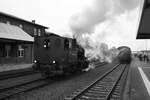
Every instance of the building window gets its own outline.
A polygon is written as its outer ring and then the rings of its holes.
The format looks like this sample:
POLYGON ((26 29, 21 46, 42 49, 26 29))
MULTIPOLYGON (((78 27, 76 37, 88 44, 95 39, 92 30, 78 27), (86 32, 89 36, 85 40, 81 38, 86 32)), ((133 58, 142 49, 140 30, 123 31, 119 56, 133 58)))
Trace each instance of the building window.
POLYGON ((4 44, 0 43, 0 57, 3 57, 4 56, 4 52, 5 48, 4 49, 4 44))
POLYGON ((38 29, 38 36, 41 36, 41 31, 42 30, 38 29))
POLYGON ((10 22, 8 21, 6 21, 6 24, 10 25, 10 22))
POLYGON ((5 57, 10 57, 10 53, 11 47, 10 45, 5 45, 5 57))
POLYGON ((18 48, 18 57, 24 57, 24 48, 22 48, 22 45, 19 45, 18 48))
POLYGON ((34 33, 35 37, 37 34, 37 30, 38 29, 34 28, 34 33))
POLYGON ((23 25, 21 24, 18 26, 22 29, 23 29, 23 25))

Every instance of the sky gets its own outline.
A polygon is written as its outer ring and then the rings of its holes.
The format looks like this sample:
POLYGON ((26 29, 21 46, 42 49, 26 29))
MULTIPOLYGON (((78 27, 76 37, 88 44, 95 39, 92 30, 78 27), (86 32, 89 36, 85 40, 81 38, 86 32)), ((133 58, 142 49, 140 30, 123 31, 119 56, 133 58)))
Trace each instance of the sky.
POLYGON ((0 0, 0 11, 22 18, 29 21, 34 20, 32 19, 36 20, 36 23, 49 27, 50 28, 46 31, 50 31, 60 35, 67 36, 72 37, 70 36, 82 37, 82 39, 86 39, 87 38, 94 43, 107 43, 110 48, 114 46, 118 47, 119 46, 125 45, 130 47, 133 51, 145 49, 150 49, 149 45, 150 41, 148 40, 136 40, 137 28, 138 28, 140 13, 141 15, 141 9, 143 1, 144 0, 0 0))

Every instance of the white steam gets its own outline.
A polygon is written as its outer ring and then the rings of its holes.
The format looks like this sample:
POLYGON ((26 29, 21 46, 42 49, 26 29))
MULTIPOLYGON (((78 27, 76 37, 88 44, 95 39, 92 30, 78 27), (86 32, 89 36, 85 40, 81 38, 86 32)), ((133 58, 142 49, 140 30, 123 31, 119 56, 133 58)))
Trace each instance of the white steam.
POLYGON ((114 58, 117 56, 118 52, 118 50, 114 47, 113 47, 110 49, 109 49, 107 44, 103 43, 100 43, 96 41, 93 41, 90 37, 90 35, 81 34, 83 35, 79 37, 75 37, 77 38, 77 42, 85 49, 85 55, 88 59, 88 60, 92 61, 99 60, 101 62, 111 62, 113 59, 114 58))
MULTIPOLYGON (((85 56, 88 57, 89 60, 98 59, 101 61, 104 61, 111 62, 113 58, 117 55, 118 52, 116 48, 114 47, 110 49, 109 49, 108 45, 104 43, 106 37, 109 35, 107 31, 104 30, 106 30, 114 23, 116 23, 116 17, 128 12, 129 12, 134 9, 137 8, 140 3, 140 0, 94 0, 92 4, 79 13, 72 16, 70 22, 70 27, 73 33, 73 35, 76 39, 77 38, 78 43, 85 49, 85 56), (96 31, 94 30, 99 30, 101 31, 96 31), (97 26, 100 26, 98 29, 97 26), (95 37, 94 39, 92 38, 95 37), (99 37, 98 39, 96 38, 99 37)), ((119 34, 115 35, 117 36, 121 35, 119 34)))
POLYGON ((94 32, 95 28, 96 25, 100 24, 100 23, 116 16, 117 15, 124 13, 125 11, 129 11, 135 8, 139 5, 140 1, 141 0, 94 0, 93 4, 91 4, 91 6, 86 8, 86 9, 82 11, 82 12, 72 16, 70 23, 70 26, 73 32, 73 33, 78 34, 83 34, 87 33, 89 34, 94 32))

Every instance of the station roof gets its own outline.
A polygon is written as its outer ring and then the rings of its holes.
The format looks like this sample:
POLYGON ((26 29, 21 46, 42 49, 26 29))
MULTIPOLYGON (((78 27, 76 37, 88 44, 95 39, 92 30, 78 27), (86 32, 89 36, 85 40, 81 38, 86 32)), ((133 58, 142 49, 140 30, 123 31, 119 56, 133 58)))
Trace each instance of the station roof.
POLYGON ((21 18, 15 16, 10 14, 5 13, 0 11, 0 15, 2 15, 15 19, 28 23, 30 23, 30 24, 42 27, 46 29, 48 29, 48 27, 35 23, 31 22, 21 18))
POLYGON ((138 31, 136 39, 150 39, 150 18, 149 20, 150 16, 150 0, 144 0, 143 7, 142 8, 140 21, 138 29, 138 31))
POLYGON ((34 38, 27 33, 22 30, 22 29, 18 27, 13 25, 9 25, 4 23, 0 23, 0 38, 4 39, 8 39, 17 40, 24 41, 33 42, 34 40, 34 38))

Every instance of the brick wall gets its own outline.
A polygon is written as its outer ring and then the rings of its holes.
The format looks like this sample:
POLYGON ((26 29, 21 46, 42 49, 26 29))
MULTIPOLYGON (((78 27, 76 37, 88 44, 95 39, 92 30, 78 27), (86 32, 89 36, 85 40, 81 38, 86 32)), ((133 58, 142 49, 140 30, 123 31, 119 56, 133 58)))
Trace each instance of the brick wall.
POLYGON ((8 16, 0 15, 0 22, 4 23, 8 23, 9 21, 10 25, 15 25, 20 27, 20 25, 22 25, 22 29, 26 32, 32 36, 34 36, 34 28, 36 28, 38 34, 38 31, 40 28, 41 32, 41 36, 45 35, 45 28, 44 27, 40 27, 40 26, 25 22, 26 21, 23 21, 9 17, 8 16))

